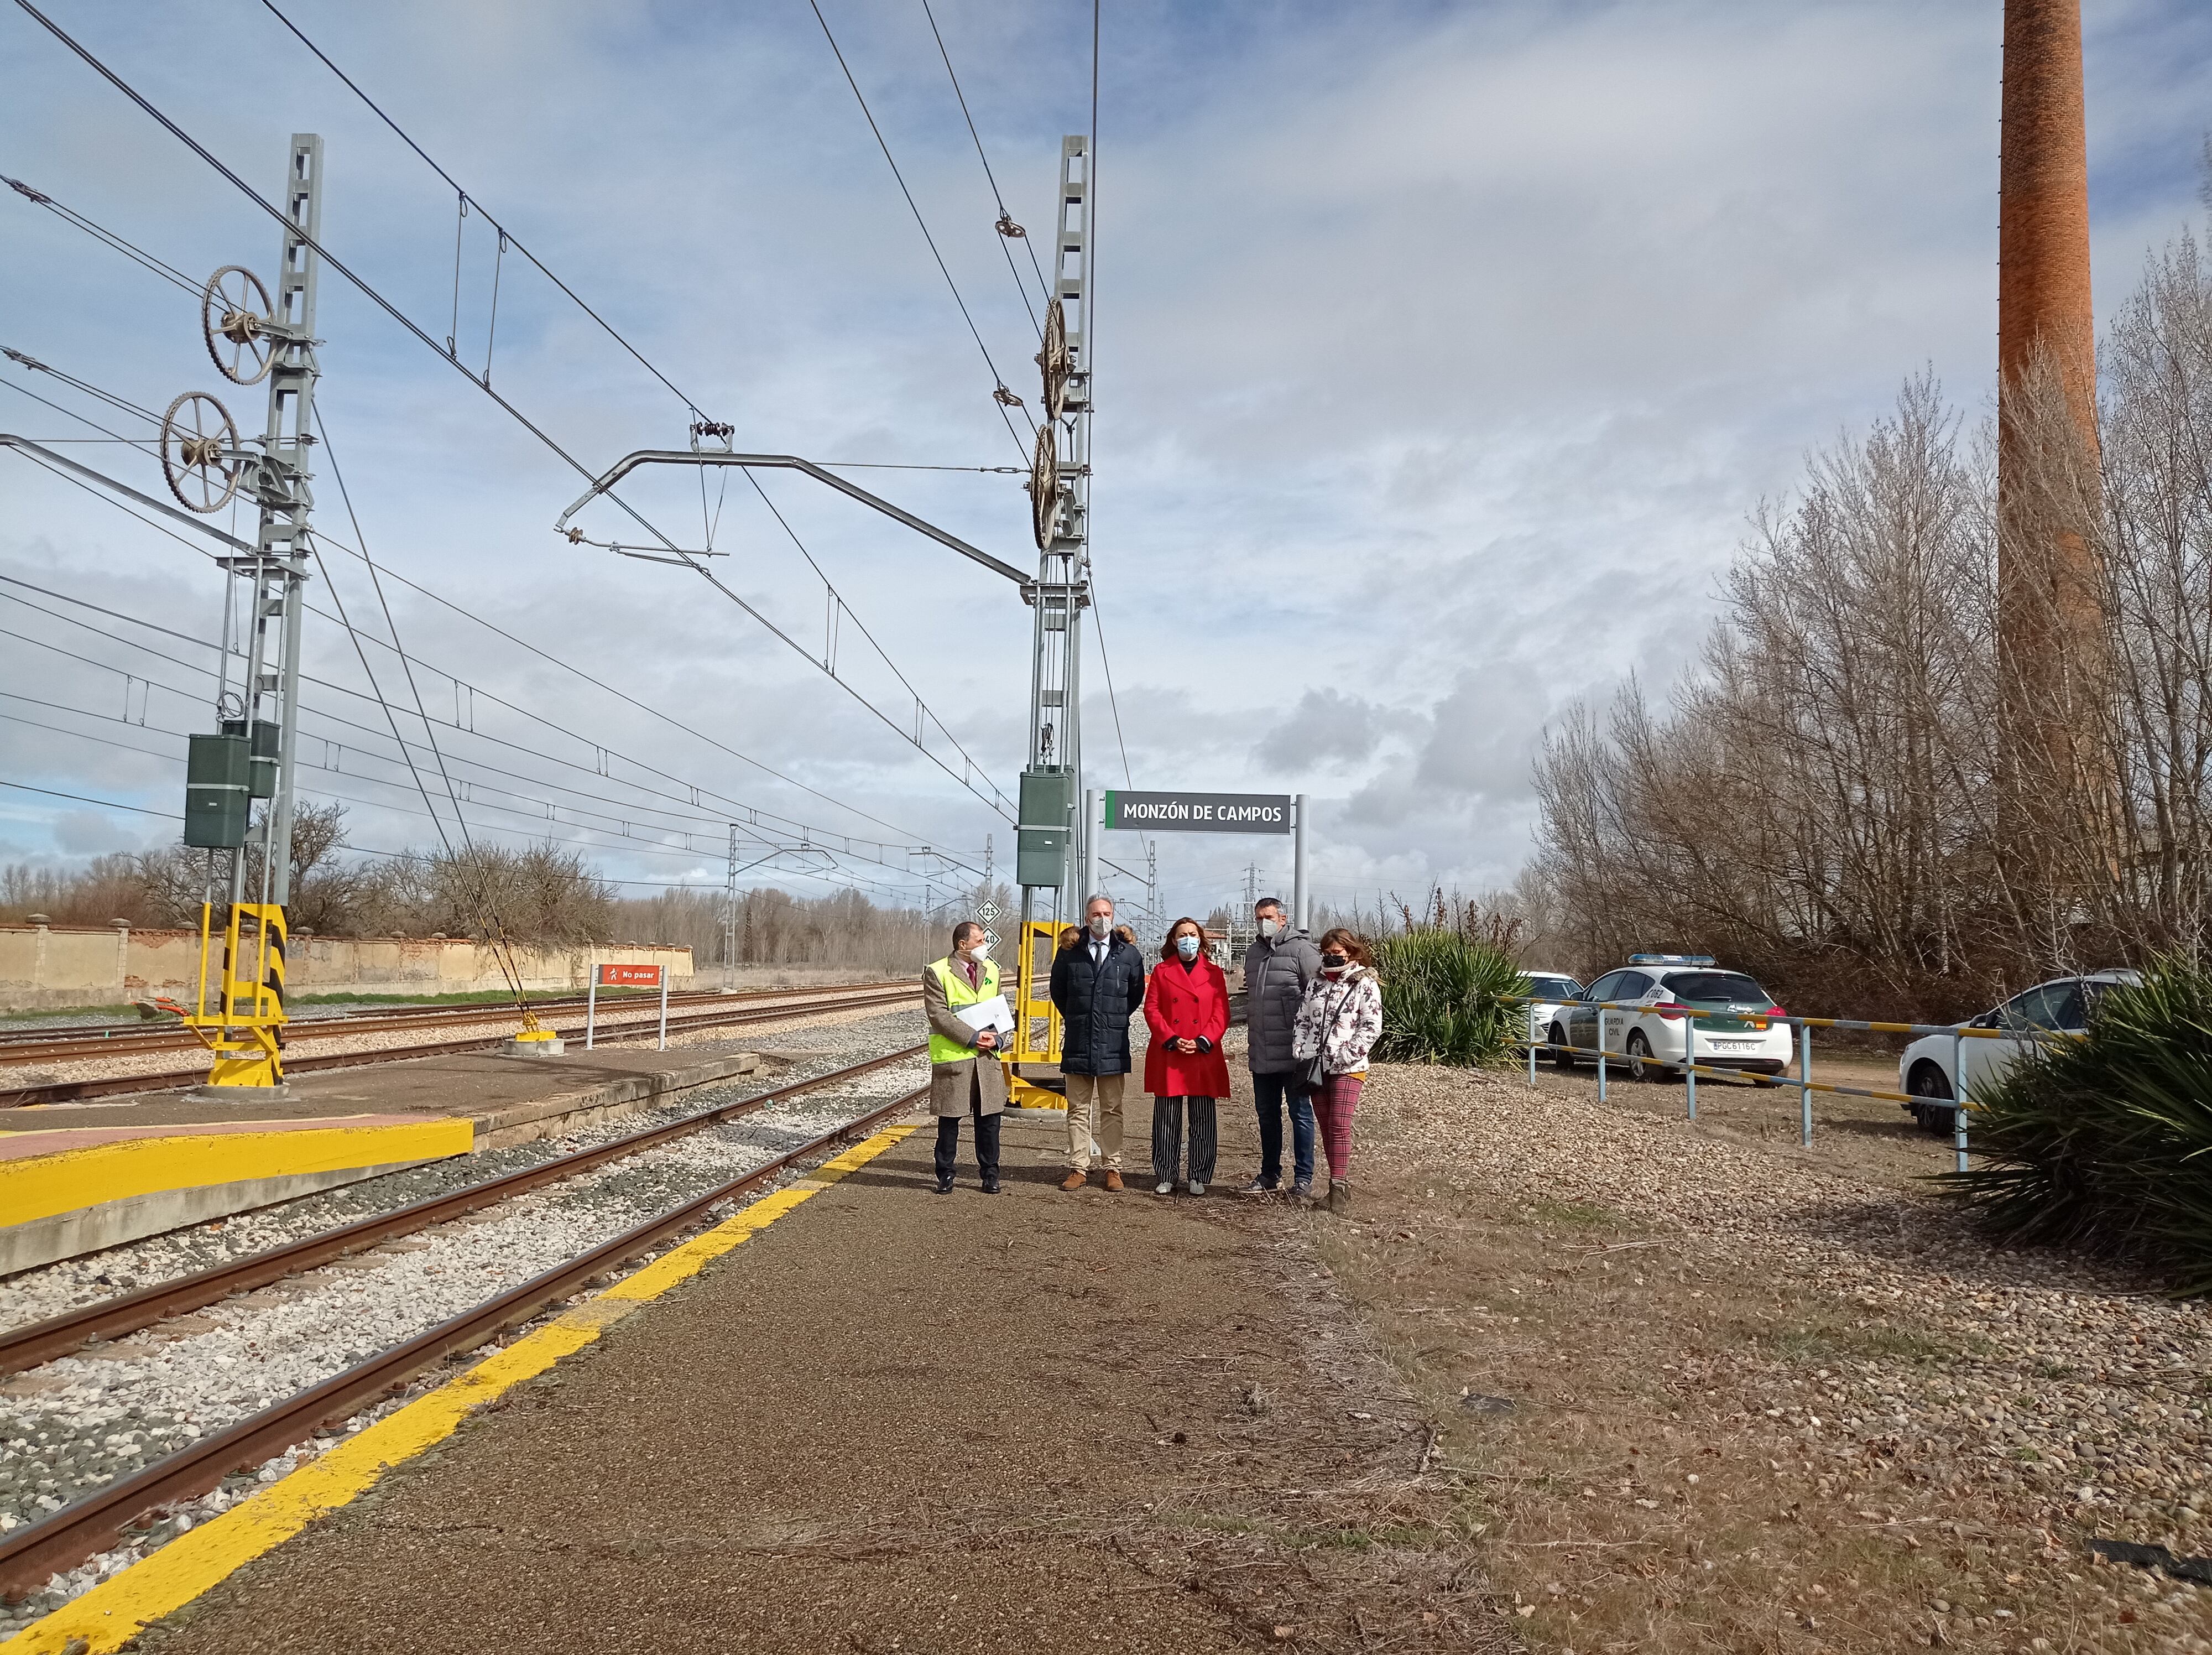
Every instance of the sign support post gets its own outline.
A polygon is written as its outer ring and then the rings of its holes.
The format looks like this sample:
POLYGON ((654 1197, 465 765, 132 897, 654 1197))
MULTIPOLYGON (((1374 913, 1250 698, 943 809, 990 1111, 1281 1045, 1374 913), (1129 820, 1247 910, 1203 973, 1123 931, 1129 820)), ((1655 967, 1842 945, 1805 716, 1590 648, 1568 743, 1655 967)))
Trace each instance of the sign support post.
POLYGON ((1302 794, 1295 796, 1293 803, 1293 881, 1292 906, 1293 923, 1300 931, 1310 928, 1310 892, 1307 867, 1309 796, 1302 794))
MULTIPOLYGON (((1079 886, 1074 901, 1079 904, 1086 904, 1092 895, 1098 892, 1098 837, 1100 817, 1100 791, 1094 788, 1085 788, 1083 794, 1083 812, 1079 842, 1080 868, 1079 886)), ((1074 910, 1080 916, 1080 909, 1074 910)))
POLYGON ((667 1044, 667 1017, 670 974, 665 967, 656 967, 659 978, 659 996, 658 1050, 665 1051, 667 1044))
POLYGON ((587 1019, 586 1050, 592 1050, 594 1043, 595 1031, 596 995, 599 984, 599 970, 595 948, 592 952, 592 962, 587 989, 587 1019))

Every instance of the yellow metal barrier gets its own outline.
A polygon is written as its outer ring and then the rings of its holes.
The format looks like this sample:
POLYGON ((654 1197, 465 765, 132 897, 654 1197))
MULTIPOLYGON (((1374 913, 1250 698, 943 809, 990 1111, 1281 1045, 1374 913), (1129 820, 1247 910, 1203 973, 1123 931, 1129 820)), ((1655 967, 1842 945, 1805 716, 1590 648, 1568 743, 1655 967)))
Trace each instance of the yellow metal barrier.
POLYGON ((214 943, 211 904, 204 903, 198 987, 195 1010, 180 1019, 215 1055, 207 1086, 276 1088, 283 1084, 281 1031, 288 1019, 284 1003, 286 920, 282 904, 239 904, 231 905, 224 930, 216 1009, 210 1013, 208 1004, 208 971, 214 943))
POLYGON ((1031 921, 1023 924, 1013 1009, 1017 1022, 1011 1047, 1004 1056, 1010 1102, 1018 1107, 1066 1109, 1065 1093, 1022 1074, 1023 1066, 1051 1067, 1055 1079, 1061 1052, 1061 1019, 1049 996, 1049 972, 1061 927, 1056 922, 1031 921))

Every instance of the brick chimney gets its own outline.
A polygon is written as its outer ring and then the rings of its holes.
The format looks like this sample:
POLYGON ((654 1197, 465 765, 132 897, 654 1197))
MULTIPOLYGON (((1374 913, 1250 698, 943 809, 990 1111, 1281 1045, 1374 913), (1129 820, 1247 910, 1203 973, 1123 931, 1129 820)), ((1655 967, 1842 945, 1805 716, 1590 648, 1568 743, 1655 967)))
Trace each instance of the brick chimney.
POLYGON ((2091 732, 2106 662, 2097 545, 2095 319, 2092 300, 2080 0, 2005 0, 2000 179, 1998 618, 2001 684, 1999 829, 2004 853, 2027 885, 2050 889, 2052 870, 2031 852, 2031 841, 2105 816, 2111 792, 2100 758, 2079 739, 2091 732))

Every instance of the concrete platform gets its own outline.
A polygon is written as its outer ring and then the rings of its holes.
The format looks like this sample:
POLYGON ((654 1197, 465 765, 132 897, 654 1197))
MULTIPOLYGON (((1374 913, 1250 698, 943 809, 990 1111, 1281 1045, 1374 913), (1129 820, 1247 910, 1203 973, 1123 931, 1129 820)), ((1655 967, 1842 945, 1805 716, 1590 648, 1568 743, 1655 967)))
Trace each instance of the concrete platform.
POLYGON ((666 1052, 623 1048, 544 1058, 464 1052, 296 1076, 286 1098, 231 1104, 174 1092, 82 1104, 55 1104, 0 1113, 0 1275, 424 1162, 532 1140, 640 1110, 687 1090, 759 1070, 765 1061, 757 1050, 693 1047, 666 1052))
MULTIPOLYGON (((414 1404, 427 1427, 395 1415, 357 1493, 264 1491, 163 1571, 161 1554, 29 1637, 42 1653, 87 1627, 97 1652, 191 1596, 137 1646, 172 1655, 652 1652, 652 1655, 1094 1652, 1222 1655, 1257 1648, 1502 1651, 1506 1634, 1470 1637, 1443 1595, 1465 1591, 1464 1555, 1439 1525, 1440 1500, 1422 1482, 1431 1440, 1321 1277, 1304 1214, 1279 1202, 1058 1190, 1064 1135, 1027 1120, 1008 1129, 1005 1194, 983 1196, 966 1155, 954 1194, 934 1193, 929 1124, 812 1189, 767 1197, 739 1244, 701 1238, 697 1273, 617 1304, 625 1283, 546 1329, 558 1360, 502 1352, 414 1404)), ((1223 1105, 1224 1185, 1251 1170, 1252 1116, 1243 1102, 1223 1105)), ((328 1492, 336 1471, 295 1476, 328 1492)))

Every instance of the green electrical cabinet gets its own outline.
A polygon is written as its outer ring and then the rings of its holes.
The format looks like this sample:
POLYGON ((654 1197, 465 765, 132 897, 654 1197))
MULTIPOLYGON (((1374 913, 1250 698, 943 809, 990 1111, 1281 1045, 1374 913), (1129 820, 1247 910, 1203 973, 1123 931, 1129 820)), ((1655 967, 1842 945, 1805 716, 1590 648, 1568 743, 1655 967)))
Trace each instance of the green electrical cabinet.
POLYGON ((1024 771, 1020 776, 1016 879, 1023 887, 1056 888, 1066 882, 1076 782, 1073 770, 1035 769, 1024 771))
POLYGON ((189 740, 184 842, 189 848, 238 849, 246 843, 253 767, 248 739, 245 734, 193 734, 189 740))
POLYGON ((280 729, 276 721, 255 719, 250 725, 245 720, 225 720, 221 726, 223 736, 246 739, 250 759, 248 782, 249 796, 256 800, 273 799, 276 789, 280 729))

